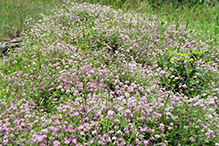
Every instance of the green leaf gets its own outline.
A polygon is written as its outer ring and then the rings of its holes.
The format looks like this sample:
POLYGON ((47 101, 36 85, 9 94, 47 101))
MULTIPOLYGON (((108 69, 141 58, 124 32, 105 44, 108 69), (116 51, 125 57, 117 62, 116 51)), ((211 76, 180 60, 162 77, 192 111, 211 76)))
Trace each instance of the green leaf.
POLYGON ((198 51, 194 49, 192 51, 196 56, 198 53, 198 51))
POLYGON ((181 56, 181 53, 179 53, 175 51, 174 53, 179 56, 181 56))
MULTIPOLYGON (((187 56, 189 56, 190 52, 188 52, 187 56)), ((186 54, 186 53, 185 52, 185 54, 186 54)))
POLYGON ((190 74, 193 70, 192 69, 188 69, 188 71, 190 74))
POLYGON ((203 74, 197 72, 195 73, 196 75, 201 77, 202 75, 203 74))
POLYGON ((194 60, 195 59, 191 58, 187 60, 190 62, 193 62, 194 60))
POLYGON ((130 144, 133 136, 135 132, 135 130, 136 129, 132 128, 133 130, 132 134, 129 140, 128 145, 130 144))
POLYGON ((206 65, 211 64, 211 60, 209 60, 206 64, 205 62, 206 65))
POLYGON ((172 52, 171 48, 170 50, 169 48, 166 52, 166 53, 171 54, 172 52))
POLYGON ((170 62, 174 62, 175 60, 176 59, 172 58, 171 57, 170 62))
POLYGON ((76 136, 86 142, 87 142, 87 140, 79 135, 78 135, 74 133, 72 134, 75 136, 76 136))

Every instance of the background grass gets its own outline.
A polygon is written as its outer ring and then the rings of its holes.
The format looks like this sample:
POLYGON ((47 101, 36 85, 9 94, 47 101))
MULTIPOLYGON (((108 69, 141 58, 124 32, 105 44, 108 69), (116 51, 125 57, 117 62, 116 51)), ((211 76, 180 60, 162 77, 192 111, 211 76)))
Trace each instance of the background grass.
MULTIPOLYGON (((219 36, 219 5, 217 0, 204 1, 192 0, 179 0, 177 1, 167 0, 158 1, 150 0, 91 0, 75 0, 80 3, 87 2, 95 4, 95 3, 99 3, 103 5, 112 5, 113 9, 118 9, 136 11, 140 13, 145 13, 148 15, 156 15, 160 17, 163 21, 167 21, 169 23, 173 23, 177 25, 180 23, 186 25, 187 29, 195 29, 202 39, 207 39, 213 42, 218 42, 219 36)), ((36 21, 40 19, 40 14, 42 13, 46 15, 51 14, 51 11, 53 8, 61 6, 64 0, 10 0, 1 0, 0 3, 1 8, 0 11, 0 36, 1 40, 6 39, 13 38, 20 35, 21 31, 25 29, 24 22, 25 18, 29 16, 36 21)))
POLYGON ((8 39, 13 38, 20 35, 21 31, 25 29, 24 22, 25 18, 29 16, 35 20, 37 20, 36 21, 40 19, 40 14, 42 13, 46 15, 51 14, 51 10, 59 6, 63 3, 63 0, 46 0, 48 1, 40 0, 1 0, 0 3, 0 38, 3 39, 8 39))

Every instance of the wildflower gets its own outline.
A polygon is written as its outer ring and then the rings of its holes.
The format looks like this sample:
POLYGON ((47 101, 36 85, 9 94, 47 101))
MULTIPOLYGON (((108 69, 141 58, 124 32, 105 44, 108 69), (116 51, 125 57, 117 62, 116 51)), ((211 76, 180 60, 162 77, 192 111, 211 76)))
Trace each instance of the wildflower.
POLYGON ((189 139, 191 142, 194 142, 195 140, 192 135, 189 139))
POLYGON ((60 142, 56 140, 56 141, 53 142, 53 146, 60 146, 60 142))
POLYGON ((79 94, 78 90, 75 90, 73 94, 73 96, 78 96, 79 94))

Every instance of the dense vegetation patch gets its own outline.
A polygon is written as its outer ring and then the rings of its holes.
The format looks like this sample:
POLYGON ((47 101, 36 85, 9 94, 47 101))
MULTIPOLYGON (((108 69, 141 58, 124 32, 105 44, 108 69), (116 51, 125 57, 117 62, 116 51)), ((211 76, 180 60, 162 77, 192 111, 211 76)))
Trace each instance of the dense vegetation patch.
POLYGON ((27 29, 22 34, 25 39, 23 46, 7 54, 0 62, 0 95, 1 99, 0 106, 0 142, 4 144, 49 145, 81 145, 152 145, 156 144, 165 145, 217 145, 219 137, 219 112, 218 108, 219 82, 218 60, 219 56, 218 44, 204 40, 193 30, 187 30, 185 25, 176 25, 168 23, 155 16, 149 17, 145 14, 126 12, 97 4, 68 2, 54 10, 54 14, 48 16, 42 15, 42 19, 33 24, 31 18, 26 20, 27 29))

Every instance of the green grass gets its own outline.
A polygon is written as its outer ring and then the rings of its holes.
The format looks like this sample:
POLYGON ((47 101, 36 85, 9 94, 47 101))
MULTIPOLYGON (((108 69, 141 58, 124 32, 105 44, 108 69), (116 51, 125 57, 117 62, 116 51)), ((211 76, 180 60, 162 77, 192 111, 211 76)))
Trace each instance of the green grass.
POLYGON ((41 13, 46 15, 51 14, 51 10, 62 5, 63 1, 61 0, 46 0, 48 1, 40 0, 1 0, 0 3, 0 19, 1 17, 0 24, 0 38, 1 40, 13 38, 20 35, 21 32, 25 29, 24 22, 26 18, 26 17, 30 17, 37 21, 38 20, 40 19, 40 15, 41 13))
MULTIPOLYGON (((153 1, 139 0, 93 0, 77 0, 77 2, 99 3, 105 5, 112 5, 113 9, 132 10, 149 15, 157 15, 163 20, 169 23, 173 23, 177 25, 180 23, 186 25, 188 29, 196 29, 197 34, 213 42, 218 42, 219 36, 219 4, 215 1, 209 4, 193 4, 184 2, 180 3, 170 3, 164 1, 160 6, 157 6, 155 0, 155 6, 152 5, 153 1)), ((11 0, 13 1, 5 0, 1 0, 0 3, 1 7, 0 12, 0 19, 1 17, 0 26, 0 39, 8 38, 12 38, 20 35, 21 31, 25 29, 24 22, 25 18, 29 16, 36 21, 40 19, 39 13, 40 14, 42 13, 46 15, 51 14, 51 10, 56 7, 62 5, 63 1, 61 0, 46 0, 48 1, 40 0, 11 0)))

